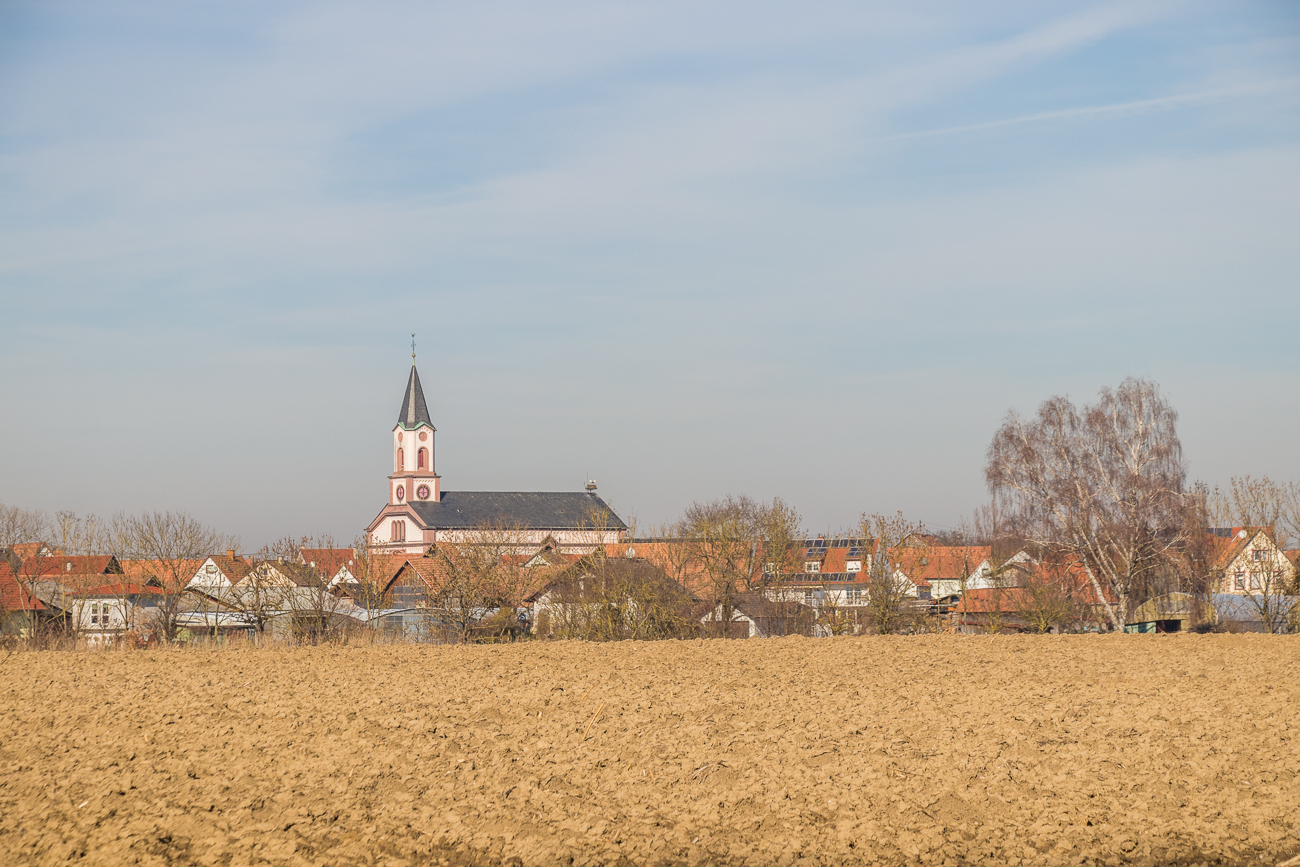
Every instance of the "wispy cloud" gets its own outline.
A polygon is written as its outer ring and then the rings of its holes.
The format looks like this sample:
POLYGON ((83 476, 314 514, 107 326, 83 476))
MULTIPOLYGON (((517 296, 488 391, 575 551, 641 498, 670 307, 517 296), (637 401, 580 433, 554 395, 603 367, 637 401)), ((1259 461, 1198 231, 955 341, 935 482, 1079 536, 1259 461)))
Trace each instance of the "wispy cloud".
POLYGON ((1300 76, 1268 81, 1204 90, 1191 93, 1100 105, 1078 107, 1027 114, 998 120, 872 137, 866 143, 897 141, 925 138, 988 130, 1047 121, 1132 114, 1178 108, 1190 105, 1228 99, 1234 97, 1267 93, 1300 88, 1300 76))
POLYGON ((224 486, 203 500, 212 520, 259 539, 248 502, 277 503, 280 489, 302 490, 304 527, 351 538, 385 461, 366 419, 391 416, 384 367, 416 330, 448 446, 448 486, 547 486, 590 470, 645 517, 666 518, 685 501, 737 490, 792 498, 816 524, 834 525, 863 508, 907 508, 940 520, 982 497, 977 468, 989 425, 1010 405, 1144 371, 1189 384, 1206 364, 1298 382, 1296 343, 1278 325, 1300 317, 1293 288, 1300 217, 1300 121, 1295 114, 1297 21, 1267 4, 949 2, 703 3, 486 2, 92 5, 6 7, 0 39, 0 283, 8 313, 0 364, 19 371, 8 418, 54 418, 70 381, 82 384, 108 460, 70 470, 55 488, 90 491, 84 504, 55 498, 46 487, 63 448, 21 425, 7 427, 0 462, 7 497, 38 506, 113 509, 112 492, 131 489, 144 506, 157 491, 202 488, 191 449, 212 457, 224 486), (313 465, 345 468, 307 483, 281 457, 296 450, 293 414, 346 405, 313 446, 313 465), (182 393, 195 414, 209 395, 220 404, 185 438, 157 438, 170 423, 164 396, 182 393), (1221 301, 1242 285, 1269 312, 1263 325, 1221 301), (1015 132, 1050 123, 1052 136, 1015 132), (938 506, 917 493, 944 489, 938 506), (879 410, 907 408, 885 424, 879 410))

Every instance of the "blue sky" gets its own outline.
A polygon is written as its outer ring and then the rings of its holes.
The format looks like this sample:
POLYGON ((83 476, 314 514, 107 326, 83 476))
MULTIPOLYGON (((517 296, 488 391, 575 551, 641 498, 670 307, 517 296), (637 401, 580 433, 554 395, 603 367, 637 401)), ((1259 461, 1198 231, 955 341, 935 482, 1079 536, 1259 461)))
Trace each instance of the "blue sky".
POLYGON ((620 512, 646 525, 673 518, 689 503, 735 493, 792 501, 813 531, 851 525, 861 511, 895 510, 946 527, 984 501, 983 454, 1002 416, 1061 392, 1082 401, 1131 374, 1156 379, 1176 406, 1193 477, 1220 484, 1236 473, 1300 479, 1300 11, 1287 2, 1137 2, 1117 3, 185 3, 10 3, 0 6, 0 285, 4 314, 0 501, 50 510, 184 509, 255 547, 279 535, 326 532, 350 540, 383 504, 390 443, 415 331, 445 489, 577 490, 590 475, 620 512))

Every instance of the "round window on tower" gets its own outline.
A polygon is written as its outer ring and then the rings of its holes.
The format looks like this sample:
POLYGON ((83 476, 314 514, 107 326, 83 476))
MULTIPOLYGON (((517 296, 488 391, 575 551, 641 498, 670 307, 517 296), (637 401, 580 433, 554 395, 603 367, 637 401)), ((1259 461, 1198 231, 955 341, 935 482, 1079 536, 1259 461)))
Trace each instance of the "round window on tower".
POLYGON ((404 500, 405 493, 404 486, 399 485, 396 489, 396 498, 400 501, 404 500))
POLYGON ((427 431, 419 431, 418 437, 421 442, 426 441, 428 437, 427 431))
POLYGON ((430 488, 426 485, 421 485, 416 489, 417 497, 421 500, 428 500, 430 493, 430 488))
POLYGON ((403 434, 400 430, 397 434, 397 438, 398 442, 402 442, 403 440, 403 434))

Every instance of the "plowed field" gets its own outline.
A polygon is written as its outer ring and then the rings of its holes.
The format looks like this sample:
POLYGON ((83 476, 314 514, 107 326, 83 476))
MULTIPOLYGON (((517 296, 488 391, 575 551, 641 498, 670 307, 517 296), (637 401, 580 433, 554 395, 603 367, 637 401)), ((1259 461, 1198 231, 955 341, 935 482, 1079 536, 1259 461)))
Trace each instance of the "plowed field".
POLYGON ((1300 851, 1300 639, 1182 635, 1178 636, 930 637, 428 647, 168 650, 13 654, 0 667, 0 862, 8 864, 678 864, 1155 864, 1182 863, 1277 864, 1300 851))

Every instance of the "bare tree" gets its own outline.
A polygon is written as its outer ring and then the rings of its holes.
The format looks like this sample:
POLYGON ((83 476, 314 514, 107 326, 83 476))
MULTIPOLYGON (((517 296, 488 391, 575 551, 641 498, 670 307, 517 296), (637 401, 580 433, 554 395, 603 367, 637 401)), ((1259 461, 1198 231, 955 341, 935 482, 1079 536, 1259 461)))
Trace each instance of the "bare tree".
POLYGON ((290 578, 275 568, 274 564, 283 560, 283 541, 265 546, 249 557, 250 568, 240 580, 215 599, 218 606, 228 607, 232 615, 247 628, 251 628, 258 642, 264 640, 274 622, 291 610, 290 598, 296 586, 290 578))
POLYGON ((990 444, 985 475, 996 502, 1015 518, 1018 530, 1041 550, 1082 567, 1113 629, 1122 631, 1129 609, 1154 569, 1177 556, 1186 539, 1184 481, 1186 473, 1176 429, 1177 414, 1152 382, 1129 378, 1114 391, 1103 387, 1095 404, 1078 409, 1066 397, 1053 397, 1040 406, 1037 417, 1027 421, 1012 411, 990 444))
POLYGON ((800 515, 794 508, 777 497, 770 505, 759 503, 746 496, 729 496, 724 499, 690 505, 674 530, 685 548, 687 569, 703 578, 703 595, 720 617, 723 628, 732 618, 737 593, 767 589, 779 580, 801 547, 800 515))
POLYGON ((546 594, 544 608, 546 624, 539 623, 539 633, 545 637, 604 641, 623 640, 649 640, 684 637, 694 632, 691 597, 687 591, 652 564, 642 558, 602 557, 580 561, 557 578, 546 594))
POLYGON ((345 589, 365 612, 367 628, 373 631, 380 627, 380 613, 388 608, 390 601, 389 584, 392 578, 391 556, 385 555, 362 534, 353 542, 354 558, 350 570, 354 579, 353 585, 345 589))
POLYGON ((70 511, 61 510, 56 513, 56 537, 58 550, 68 556, 78 556, 113 553, 114 544, 110 526, 96 516, 90 515, 83 518, 70 511))
POLYGON ((26 509, 16 506, 10 506, 0 503, 0 552, 11 550, 14 545, 48 541, 52 538, 52 527, 48 516, 43 511, 26 509))
MULTIPOLYGON (((823 581, 816 592, 820 600, 817 606, 817 625, 827 634, 835 636, 858 634, 861 624, 859 616, 860 606, 849 596, 857 592, 857 588, 848 588, 823 581)), ((788 602, 783 598, 779 598, 779 602, 788 602)))
POLYGON ((334 541, 330 535, 317 537, 305 536, 299 538, 285 537, 266 547, 255 556, 259 566, 255 568, 261 582, 260 595, 265 602, 280 605, 280 616, 288 616, 289 634, 300 643, 317 644, 341 639, 352 626, 361 624, 351 615, 358 613, 345 591, 334 582, 334 570, 303 557, 303 549, 334 549, 334 541))
POLYGON ((525 548, 526 533, 518 527, 483 525, 465 533, 462 542, 437 541, 429 552, 428 584, 425 596, 430 616, 445 639, 459 643, 467 643, 473 640, 476 629, 485 619, 506 609, 513 610, 521 603, 527 580, 518 552, 525 548))
MULTIPOLYGON (((1211 578, 1220 585, 1231 582, 1235 586, 1222 588, 1243 594, 1259 617, 1266 632, 1272 633, 1285 630, 1296 607, 1294 594, 1299 590, 1295 566, 1282 550, 1300 535, 1300 485, 1276 483, 1267 477, 1257 478, 1245 476, 1232 478, 1228 491, 1216 489, 1207 496, 1207 508, 1211 518, 1218 527, 1242 527, 1255 534, 1248 546, 1237 558, 1236 574, 1226 575, 1220 572, 1211 578)), ((1229 567, 1228 563, 1221 563, 1218 568, 1229 567)))
POLYGON ((874 546, 867 565, 866 594, 866 616, 871 627, 877 634, 894 634, 908 629, 916 612, 912 595, 913 587, 899 572, 897 557, 903 543, 908 537, 925 532, 922 524, 908 521, 901 512, 891 516, 877 514, 861 516, 857 533, 864 543, 874 546))
POLYGON ((156 598, 156 605, 149 628, 160 641, 174 642, 180 633, 182 616, 185 612, 189 598, 187 587, 197 566, 209 553, 236 546, 233 538, 217 532, 185 513, 174 513, 169 511, 129 515, 119 513, 108 524, 114 546, 129 559, 147 561, 146 568, 152 571, 160 586, 156 598))
POLYGON ((1029 631, 1041 634, 1063 627, 1077 619, 1078 613, 1071 589, 1064 583, 1059 573, 1053 575, 1051 570, 1039 568, 1031 571, 1022 587, 1013 590, 1018 600, 1017 612, 1029 631))
POLYGON ((1226 491, 1216 488, 1207 495, 1208 518, 1215 526, 1224 527, 1238 526, 1268 528, 1279 545, 1285 548, 1300 544, 1300 482, 1278 483, 1266 476, 1258 478, 1248 475, 1232 478, 1226 491))

